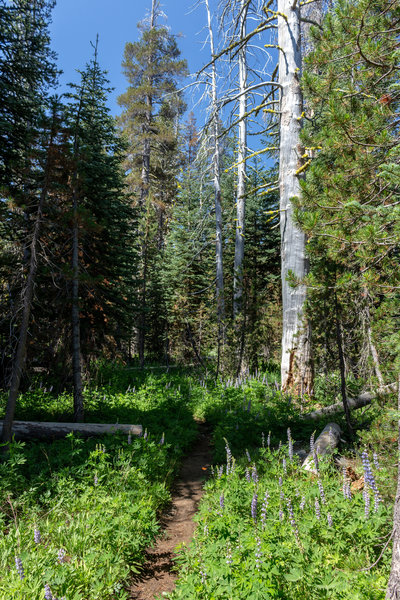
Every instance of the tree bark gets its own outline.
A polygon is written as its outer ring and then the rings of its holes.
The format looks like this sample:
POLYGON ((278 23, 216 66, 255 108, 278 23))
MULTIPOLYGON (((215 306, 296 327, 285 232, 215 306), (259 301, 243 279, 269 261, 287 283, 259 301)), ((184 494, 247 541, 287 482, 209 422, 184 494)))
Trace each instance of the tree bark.
POLYGON ((342 330, 339 307, 337 298, 337 294, 335 290, 335 309, 336 331, 337 342, 339 358, 340 377, 341 385, 341 392, 343 407, 345 414, 346 422, 348 430, 351 436, 353 436, 353 430, 350 417, 350 411, 348 402, 346 385, 345 362, 343 342, 342 330))
MULTIPOLYGON (((243 308, 243 274, 245 231, 246 179, 247 130, 246 112, 247 110, 247 93, 245 92, 247 85, 247 70, 246 47, 244 44, 240 49, 238 53, 239 89, 240 94, 239 99, 239 117, 238 156, 236 216, 235 248, 234 261, 233 302, 233 316, 235 320, 243 308)), ((240 39, 243 39, 246 35, 246 20, 248 4, 247 0, 241 0, 240 5, 239 31, 240 39)))
MULTIPOLYGON (((347 398, 349 409, 358 409, 371 404, 372 400, 379 395, 383 395, 395 392, 397 384, 390 384, 371 392, 365 391, 355 398, 347 398)), ((301 415, 301 419, 308 420, 315 420, 339 413, 344 411, 343 402, 341 401, 326 407, 301 415)))
MULTIPOLYGON (((63 437, 72 432, 77 433, 86 437, 121 432, 134 435, 142 435, 142 425, 120 424, 75 423, 45 422, 14 421, 12 425, 12 433, 18 439, 47 439, 63 437)), ((0 421, 0 430, 4 426, 4 422, 0 421)))
MULTIPOLYGON (((278 0, 278 44, 280 48, 279 61, 279 80, 281 92, 280 111, 280 154, 279 177, 280 199, 281 263, 283 318, 281 374, 282 390, 295 390, 299 394, 303 390, 312 389, 312 382, 305 380, 300 385, 300 376, 301 364, 305 362, 308 351, 307 346, 310 342, 309 336, 302 331, 303 308, 306 297, 306 286, 301 283, 293 287, 288 280, 290 272, 301 282, 307 273, 308 265, 305 248, 306 242, 305 234, 294 224, 292 199, 301 195, 299 177, 303 163, 302 157, 304 153, 300 140, 301 121, 303 110, 303 101, 300 83, 302 65, 299 3, 291 0, 278 0)), ((303 369, 303 373, 310 377, 312 372, 303 369)))
MULTIPOLYGON (((218 110, 217 91, 216 70, 215 61, 213 60, 211 70, 211 101, 214 142, 213 165, 216 230, 216 296, 217 312, 218 334, 218 355, 217 374, 218 374, 220 365, 221 345, 224 345, 225 334, 224 327, 225 317, 224 283, 223 268, 223 245, 222 222, 221 192, 220 183, 220 156, 218 110)), ((215 55, 213 32, 211 21, 211 15, 208 0, 205 0, 207 14, 211 56, 214 60, 215 55)))
MULTIPOLYGON (((398 474, 397 489, 394 507, 392 537, 393 535, 393 544, 391 570, 386 595, 386 600, 400 600, 400 419, 398 425, 399 429, 398 434, 398 451, 397 455, 398 465, 398 474)), ((399 372, 398 381, 398 411, 400 411, 400 374, 399 372)))
POLYGON ((23 297, 22 316, 16 352, 13 364, 8 398, 6 408, 5 417, 2 428, 1 441, 6 452, 12 436, 12 428, 21 379, 25 364, 26 356, 26 347, 29 325, 37 268, 37 251, 43 215, 43 210, 47 197, 50 178, 51 164, 51 154, 56 133, 55 129, 56 113, 56 106, 54 106, 52 118, 52 124, 46 160, 44 184, 40 195, 30 247, 28 271, 23 297))

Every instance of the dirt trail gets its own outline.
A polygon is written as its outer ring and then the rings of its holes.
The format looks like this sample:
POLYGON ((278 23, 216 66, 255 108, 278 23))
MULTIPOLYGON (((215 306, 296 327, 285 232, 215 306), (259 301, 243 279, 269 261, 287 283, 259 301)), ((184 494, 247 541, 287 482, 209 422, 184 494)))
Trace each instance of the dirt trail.
POLYGON ((146 550, 146 560, 141 574, 134 579, 130 592, 130 600, 153 600, 156 595, 173 591, 175 584, 176 574, 172 571, 174 564, 174 550, 177 545, 182 543, 189 545, 194 533, 195 526, 193 519, 203 492, 203 483, 208 472, 211 458, 210 449, 210 437, 207 425, 199 423, 199 435, 191 452, 185 459, 182 465, 179 477, 173 489, 172 504, 170 509, 163 519, 163 534, 156 542, 154 546, 146 550))

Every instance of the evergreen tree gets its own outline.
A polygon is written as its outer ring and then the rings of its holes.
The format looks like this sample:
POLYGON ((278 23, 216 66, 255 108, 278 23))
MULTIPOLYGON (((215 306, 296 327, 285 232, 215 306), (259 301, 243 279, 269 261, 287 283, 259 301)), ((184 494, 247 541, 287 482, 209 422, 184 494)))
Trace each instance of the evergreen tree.
POLYGON ((149 20, 139 24, 141 39, 134 43, 126 43, 123 66, 129 85, 127 92, 119 97, 119 102, 124 110, 120 118, 120 122, 128 143, 126 166, 133 202, 140 208, 139 236, 141 240, 141 259, 139 268, 141 283, 141 306, 138 324, 138 347, 140 363, 144 363, 145 340, 148 327, 147 323, 149 292, 148 287, 150 274, 158 251, 154 247, 164 235, 166 201, 164 190, 174 186, 173 181, 176 175, 175 158, 171 158, 171 153, 175 154, 177 146, 177 124, 184 107, 181 97, 177 90, 177 81, 186 74, 186 61, 181 59, 176 39, 166 28, 157 24, 159 13, 158 2, 153 1, 149 20), (154 227, 154 221, 159 224, 158 229, 154 227), (165 160, 170 164, 167 170, 165 160))

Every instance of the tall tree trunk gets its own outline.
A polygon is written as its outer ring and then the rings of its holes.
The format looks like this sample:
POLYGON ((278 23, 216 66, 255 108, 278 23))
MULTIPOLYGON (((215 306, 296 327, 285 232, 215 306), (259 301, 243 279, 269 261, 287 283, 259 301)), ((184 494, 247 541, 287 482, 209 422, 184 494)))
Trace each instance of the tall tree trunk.
POLYGON ((353 429, 351 424, 349 404, 348 401, 346 383, 346 374, 345 359, 343 341, 342 329, 340 313, 336 290, 335 292, 335 309, 336 331, 337 342, 339 358, 339 362, 341 385, 341 394, 343 406, 345 414, 346 422, 350 435, 353 436, 353 429))
MULTIPOLYGON (((306 243, 305 234, 294 224, 292 198, 299 197, 301 192, 299 178, 301 171, 303 150, 300 140, 300 133, 303 108, 303 101, 300 83, 302 62, 301 55, 300 12, 299 3, 292 0, 279 0, 278 5, 279 16, 278 21, 278 44, 281 49, 279 56, 279 80, 281 93, 280 112, 280 154, 279 177, 280 199, 281 263, 283 318, 281 374, 282 390, 294 389, 298 392, 312 390, 312 382, 304 379, 300 385, 301 373, 301 365, 305 362, 308 351, 307 346, 310 342, 309 336, 304 332, 302 320, 304 303, 306 298, 306 287, 302 283, 293 288, 288 281, 288 275, 292 272, 297 279, 302 280, 307 273, 308 264, 305 248, 306 243)), ((303 369, 304 376, 311 377, 312 371, 303 369)))
POLYGON ((28 270, 25 287, 23 291, 23 295, 22 316, 16 352, 13 363, 10 386, 1 438, 1 442, 6 445, 4 448, 6 452, 12 436, 12 428, 21 379, 25 364, 26 356, 26 348, 29 324, 37 269, 37 251, 40 234, 43 215, 43 210, 47 197, 52 163, 51 159, 54 140, 56 133, 56 113, 57 107, 54 103, 51 130, 46 160, 44 182, 38 205, 33 232, 29 249, 29 259, 28 270))
MULTIPOLYGON (((246 47, 244 44, 240 49, 238 55, 239 87, 239 125, 238 148, 238 173, 236 211, 236 223, 234 265, 233 298, 233 317, 236 318, 242 310, 243 306, 243 272, 245 231, 246 173, 247 133, 247 122, 246 118, 247 104, 247 93, 245 92, 247 85, 247 70, 246 47)), ((248 4, 248 0, 241 0, 240 5, 239 34, 242 40, 246 35, 246 21, 248 4)))
POLYGON ((79 208, 78 175, 79 134, 79 130, 83 100, 83 96, 84 90, 82 89, 75 125, 74 144, 73 156, 76 163, 72 179, 72 208, 73 212, 72 231, 72 265, 71 300, 72 304, 71 313, 72 341, 72 360, 73 382, 74 420, 77 422, 83 422, 84 418, 84 406, 82 390, 82 375, 81 352, 80 325, 79 290, 79 208))
MULTIPOLYGON (((391 569, 386 596, 386 600, 400 600, 400 461, 398 467, 398 474, 397 489, 394 507, 393 524, 392 534, 393 540, 392 560, 391 569)), ((400 457, 400 419, 398 425, 398 462, 400 457)), ((400 374, 399 372, 398 381, 398 411, 400 411, 400 374)))
MULTIPOLYGON (((217 93, 216 70, 215 61, 213 61, 211 68, 212 115, 213 119, 214 146, 213 163, 216 228, 216 295, 217 311, 218 333, 218 354, 217 375, 219 370, 220 364, 221 345, 224 344, 225 333, 224 329, 225 313, 224 287, 223 264, 223 246, 222 223, 221 191, 220 184, 220 158, 218 110, 217 93)), ((211 22, 211 15, 208 0, 205 0, 207 13, 211 55, 213 60, 215 56, 213 33, 211 22)))

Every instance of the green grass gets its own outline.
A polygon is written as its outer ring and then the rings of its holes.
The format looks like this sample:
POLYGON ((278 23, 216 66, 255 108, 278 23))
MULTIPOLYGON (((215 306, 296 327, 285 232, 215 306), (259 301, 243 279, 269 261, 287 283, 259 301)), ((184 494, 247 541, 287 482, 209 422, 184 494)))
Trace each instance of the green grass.
MULTIPOLYGON (((43 600, 47 583, 55 597, 69 600, 127 598, 126 585, 130 575, 137 571, 143 559, 143 551, 159 532, 158 515, 170 499, 169 488, 183 453, 196 436, 196 426, 189 405, 185 383, 180 374, 137 376, 134 382, 131 373, 115 367, 112 378, 104 385, 85 390, 86 422, 120 422, 142 424, 147 432, 146 438, 131 438, 118 434, 84 440, 70 434, 66 439, 43 443, 12 443, 10 458, 0 466, 0 600, 43 600), (15 564, 15 557, 21 560, 25 576, 21 579, 15 564), (127 392, 126 377, 136 389, 127 392), (35 528, 40 532, 40 542, 36 543, 34 537, 35 528)), ((43 389, 36 389, 22 395, 19 402, 17 419, 70 421, 72 417, 72 399, 70 394, 64 393, 56 397, 43 389)))
MULTIPOLYGON (((370 514, 366 520, 363 493, 355 491, 351 502, 342 495, 342 472, 335 467, 332 457, 321 464, 320 478, 327 504, 323 504, 317 478, 301 470, 298 459, 289 460, 287 442, 288 425, 298 446, 307 447, 311 432, 322 429, 325 422, 307 424, 299 419, 299 411, 293 399, 280 393, 273 384, 277 374, 267 374, 267 384, 253 377, 239 385, 199 376, 193 371, 155 369, 144 371, 102 364, 96 379, 85 390, 85 421, 143 424, 147 438, 131 438, 118 434, 84 440, 71 434, 66 439, 46 442, 13 443, 8 461, 0 465, 0 600, 44 600, 46 584, 58 600, 124 600, 130 575, 139 570, 145 549, 159 532, 159 515, 170 499, 169 489, 182 457, 196 437, 196 417, 211 423, 215 474, 209 481, 197 517, 199 524, 193 544, 180 552, 178 587, 170 598, 214 600, 275 599, 383 600, 391 555, 388 549, 373 569, 363 570, 377 560, 390 532, 396 467, 396 413, 389 400, 357 413, 358 444, 345 443, 340 451, 350 454, 364 447, 378 452, 383 468, 375 473, 382 500, 376 513, 372 493, 370 514), (226 472, 226 442, 236 460, 226 472), (14 558, 20 559, 25 575, 21 580, 14 558), (321 518, 317 519, 314 500, 319 499, 321 518), (262 508, 268 491, 268 506, 262 508)), ((72 421, 72 394, 54 394, 37 381, 19 399, 17 419, 72 421)), ((362 465, 356 456, 354 467, 361 475, 362 465)), ((0 399, 0 415, 5 406, 5 394, 0 399)), ((335 419, 344 428, 343 418, 335 419)))

